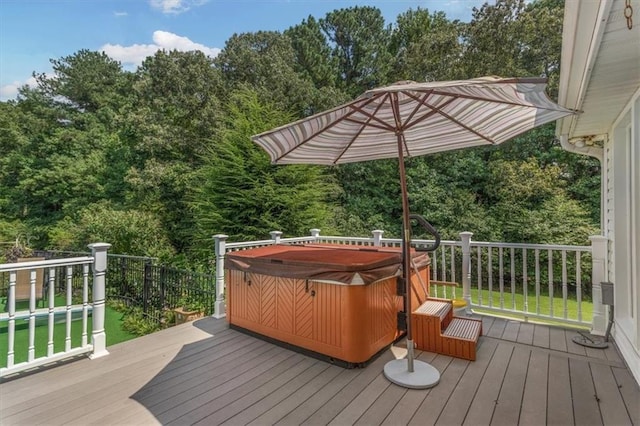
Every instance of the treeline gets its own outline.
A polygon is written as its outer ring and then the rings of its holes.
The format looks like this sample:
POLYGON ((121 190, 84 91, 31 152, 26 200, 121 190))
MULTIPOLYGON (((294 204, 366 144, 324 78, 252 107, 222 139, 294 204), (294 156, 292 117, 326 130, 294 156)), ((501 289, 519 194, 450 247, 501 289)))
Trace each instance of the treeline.
MULTIPOLYGON (((471 23, 449 20, 444 13, 418 9, 400 14, 394 23, 387 23, 376 7, 358 7, 336 10, 322 17, 310 17, 285 31, 233 34, 218 57, 210 58, 199 52, 159 51, 131 73, 103 53, 85 50, 52 61, 54 75, 35 74, 37 86, 21 88, 18 99, 0 103, 0 242, 26 238, 33 247, 75 250, 97 240, 112 243, 112 252, 156 256, 168 262, 204 265, 212 256, 212 234, 226 233, 232 241, 264 238, 270 230, 280 229, 287 236, 307 235, 309 228, 321 227, 323 234, 368 235, 372 229, 384 229, 386 236, 398 236, 401 225, 401 208, 396 161, 376 161, 335 167, 305 166, 272 166, 266 154, 250 140, 249 136, 343 103, 370 88, 401 80, 429 81, 473 78, 486 75, 548 77, 550 97, 556 97, 559 72, 563 2, 556 0, 521 1, 501 0, 474 10, 471 23)), ((499 147, 464 150, 411 159, 407 165, 411 210, 424 215, 447 238, 456 238, 459 231, 474 231, 474 239, 546 243, 583 243, 599 224, 599 162, 561 150, 551 123, 499 147)))

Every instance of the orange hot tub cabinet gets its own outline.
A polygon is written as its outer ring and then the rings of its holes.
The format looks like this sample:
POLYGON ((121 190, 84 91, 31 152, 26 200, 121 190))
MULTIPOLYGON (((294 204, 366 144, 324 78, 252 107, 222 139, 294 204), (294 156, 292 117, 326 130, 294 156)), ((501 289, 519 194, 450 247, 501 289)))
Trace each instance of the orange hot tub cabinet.
MULTIPOLYGON (((397 314, 403 309, 403 298, 397 295, 397 274, 401 264, 401 254, 398 250, 316 245, 296 246, 275 245, 256 249, 227 253, 226 261, 227 319, 232 326, 306 350, 351 367, 364 364, 399 337, 397 314)), ((415 254, 421 275, 426 282, 428 275, 428 257, 424 254, 415 254)))

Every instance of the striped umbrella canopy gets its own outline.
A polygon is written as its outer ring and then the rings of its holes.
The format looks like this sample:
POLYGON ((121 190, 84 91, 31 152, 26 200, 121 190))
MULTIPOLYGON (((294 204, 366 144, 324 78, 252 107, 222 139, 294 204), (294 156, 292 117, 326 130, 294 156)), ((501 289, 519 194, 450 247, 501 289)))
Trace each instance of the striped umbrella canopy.
POLYGON ((573 112, 552 102, 545 93, 546 80, 538 78, 512 78, 485 77, 470 80, 420 83, 408 81, 395 83, 389 86, 370 90, 351 102, 332 109, 254 136, 253 140, 266 150, 274 164, 322 164, 329 165, 387 158, 410 157, 474 146, 499 144, 535 127, 560 118, 573 112), (396 144, 401 136, 401 152, 396 144))
POLYGON ((405 305, 407 317, 408 371, 413 373, 413 348, 410 317, 411 312, 410 281, 410 215, 404 162, 404 158, 469 147, 499 144, 533 128, 558 119, 575 112, 551 102, 545 93, 546 79, 536 78, 502 78, 492 76, 467 80, 419 83, 411 81, 398 82, 388 86, 370 90, 351 102, 251 137, 266 151, 274 164, 319 164, 330 165, 388 158, 398 158, 403 211, 403 277, 407 285, 405 293, 405 305))

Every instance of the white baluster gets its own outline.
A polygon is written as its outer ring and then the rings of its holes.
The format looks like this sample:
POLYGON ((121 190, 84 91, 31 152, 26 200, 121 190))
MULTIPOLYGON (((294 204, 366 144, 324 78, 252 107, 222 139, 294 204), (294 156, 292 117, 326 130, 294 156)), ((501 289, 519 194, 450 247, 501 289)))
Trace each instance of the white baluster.
POLYGON ((218 319, 226 317, 225 292, 225 282, 224 261, 226 250, 226 240, 229 236, 222 234, 214 235, 215 247, 216 269, 216 298, 213 317, 218 319))
POLYGON ((473 233, 464 231, 459 234, 462 241, 462 252, 463 256, 462 261, 462 275, 463 295, 463 299, 465 300, 468 313, 471 305, 471 294, 470 290, 471 286, 471 250, 470 246, 473 233))

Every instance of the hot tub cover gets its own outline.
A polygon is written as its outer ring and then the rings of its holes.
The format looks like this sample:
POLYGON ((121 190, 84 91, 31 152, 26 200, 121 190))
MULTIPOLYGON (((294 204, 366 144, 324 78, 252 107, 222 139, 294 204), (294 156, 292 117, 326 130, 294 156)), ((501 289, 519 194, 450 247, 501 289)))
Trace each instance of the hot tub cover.
MULTIPOLYGON (((281 277, 333 281, 344 284, 369 284, 379 280, 400 274, 402 265, 402 251, 398 248, 365 247, 329 244, 287 245, 278 245, 269 246, 227 253, 225 259, 225 268, 234 270, 281 277)), ((429 264, 430 260, 426 253, 412 251, 412 257, 416 267, 421 268, 429 264)))

